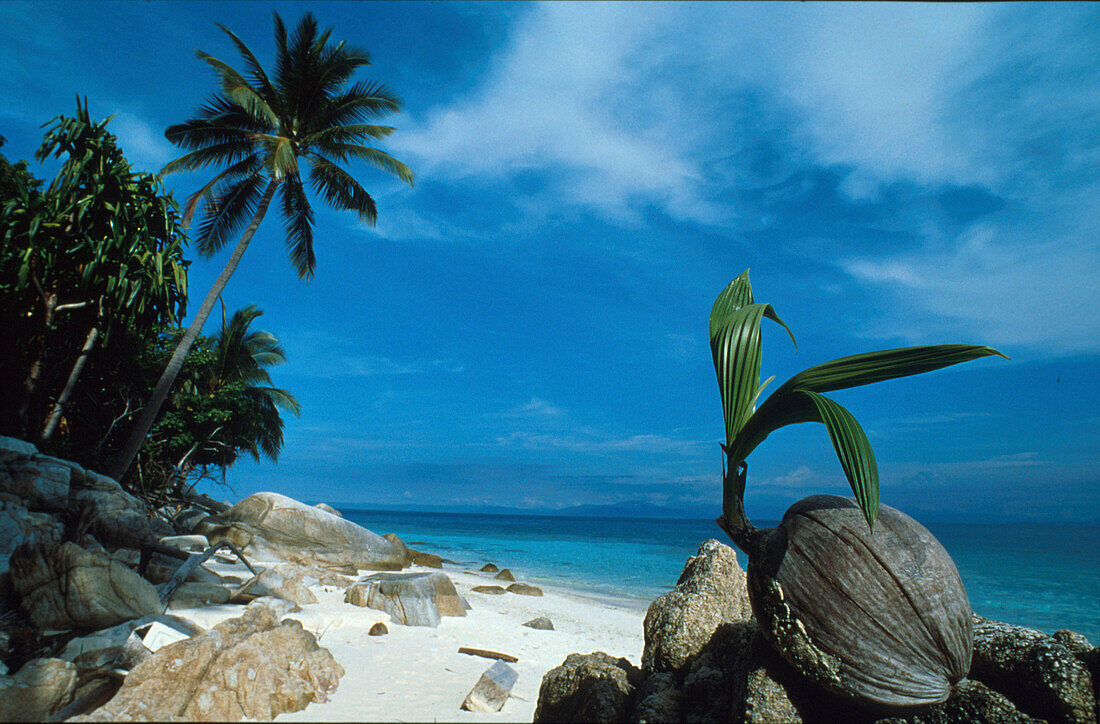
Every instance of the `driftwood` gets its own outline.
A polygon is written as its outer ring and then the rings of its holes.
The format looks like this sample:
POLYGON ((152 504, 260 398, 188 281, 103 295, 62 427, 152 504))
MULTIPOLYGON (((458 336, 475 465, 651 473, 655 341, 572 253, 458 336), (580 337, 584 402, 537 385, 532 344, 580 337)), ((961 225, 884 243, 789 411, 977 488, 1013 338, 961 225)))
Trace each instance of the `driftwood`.
POLYGON ((518 673, 502 661, 497 661, 481 675, 478 681, 462 703, 461 708, 473 712, 491 713, 499 711, 510 696, 510 692, 518 677, 518 673))
POLYGON ((458 653, 498 660, 510 663, 514 663, 518 661, 516 657, 511 655, 493 651, 475 648, 465 647, 459 647, 458 653))
POLYGON ((764 634, 795 667, 824 686, 845 695, 889 705, 904 706, 942 702, 969 670, 972 650, 972 623, 969 603, 953 561, 934 537, 915 520, 888 506, 880 507, 873 534, 854 500, 835 496, 811 496, 790 507, 779 526, 766 533, 763 554, 749 558, 749 590, 754 612, 764 634))
POLYGON ((238 548, 229 541, 225 540, 210 546, 202 553, 186 554, 186 562, 180 566, 170 580, 163 587, 160 598, 166 612, 172 596, 175 592, 197 567, 207 560, 218 551, 224 548, 229 548, 254 576, 258 575, 257 571, 247 560, 238 548))

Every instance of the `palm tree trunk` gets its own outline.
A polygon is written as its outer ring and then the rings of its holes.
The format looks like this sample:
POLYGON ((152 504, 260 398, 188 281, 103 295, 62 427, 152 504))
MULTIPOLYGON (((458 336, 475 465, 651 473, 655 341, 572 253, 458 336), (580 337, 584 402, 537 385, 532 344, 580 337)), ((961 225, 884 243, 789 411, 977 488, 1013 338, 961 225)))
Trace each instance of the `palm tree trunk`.
POLYGON ((144 442, 180 370, 187 355, 219 297, 233 274, 267 210, 278 185, 278 181, 272 178, 251 221, 207 295, 187 331, 179 343, 144 408, 126 443, 116 458, 108 474, 117 481, 121 481, 144 442))
POLYGON ((64 388, 55 403, 40 435, 40 440, 44 442, 50 440, 60 421, 63 407, 67 402, 80 376, 88 358, 100 335, 98 319, 88 335, 80 353, 73 366, 64 388))

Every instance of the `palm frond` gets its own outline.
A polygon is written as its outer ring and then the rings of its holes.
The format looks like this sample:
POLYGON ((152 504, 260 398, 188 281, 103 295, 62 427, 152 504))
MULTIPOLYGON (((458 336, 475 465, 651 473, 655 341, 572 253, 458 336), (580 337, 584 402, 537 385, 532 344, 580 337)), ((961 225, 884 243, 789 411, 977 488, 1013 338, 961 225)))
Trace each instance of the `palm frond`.
POLYGON ((213 189, 221 182, 255 172, 259 167, 259 157, 253 154, 228 167, 197 191, 190 195, 186 200, 183 213, 180 221, 182 228, 188 228, 200 201, 209 201, 212 197, 213 189))
POLYGON ((181 171, 190 171, 212 166, 235 163, 248 157, 255 149, 254 144, 246 141, 235 141, 198 149, 190 152, 166 164, 158 174, 162 176, 181 171))
POLYGON ((393 175, 410 185, 414 184, 414 175, 412 171, 407 165, 384 152, 377 149, 365 146, 352 144, 330 144, 341 159, 350 157, 359 159, 377 168, 393 175))
POLYGON ((262 194, 262 179, 257 173, 238 179, 229 181, 206 205, 203 220, 199 227, 198 248, 201 255, 210 256, 221 250, 233 234, 237 233, 246 222, 250 220, 255 212, 262 194))
POLYGON ((316 262, 313 246, 313 227, 314 215, 305 193, 300 177, 294 176, 288 178, 282 186, 281 195, 284 224, 287 240, 288 252, 299 277, 308 279, 312 278, 316 262))
POLYGON ((868 524, 872 530, 877 516, 879 501, 879 481, 877 465, 871 445, 865 433, 853 415, 844 407, 827 397, 808 390, 802 390, 815 406, 820 421, 824 424, 847 479, 868 524))
POLYGON ((247 66, 251 81, 258 89, 270 108, 277 114, 282 110, 279 106, 279 97, 262 66, 248 47, 239 37, 224 25, 217 23, 218 27, 229 36, 247 66))
POLYGON ((223 93, 250 116, 273 126, 278 124, 278 115, 269 105, 262 92, 257 89, 236 70, 228 64, 202 51, 196 51, 196 55, 214 68, 221 77, 223 93))
POLYGON ((353 177, 330 160, 318 154, 311 154, 307 157, 311 163, 310 177, 314 191, 324 199, 326 203, 338 209, 357 211, 361 220, 373 225, 377 217, 377 210, 374 200, 359 184, 353 177))

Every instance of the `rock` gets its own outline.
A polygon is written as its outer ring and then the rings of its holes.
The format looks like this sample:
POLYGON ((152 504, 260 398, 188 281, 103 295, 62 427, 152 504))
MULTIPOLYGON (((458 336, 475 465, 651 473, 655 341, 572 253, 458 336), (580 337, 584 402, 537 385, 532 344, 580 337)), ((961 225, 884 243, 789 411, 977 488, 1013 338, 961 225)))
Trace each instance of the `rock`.
POLYGON ((71 476, 71 464, 61 460, 38 454, 33 445, 9 438, 3 438, 13 442, 0 447, 0 492, 16 497, 30 510, 39 511, 62 512, 68 508, 71 476))
POLYGON ((0 676, 0 722, 33 721, 45 721, 69 702, 75 689, 77 680, 77 669, 72 663, 56 658, 41 658, 28 662, 13 676, 0 676))
POLYGON ((502 595, 507 593, 506 589, 497 585, 480 585, 478 586, 473 586, 470 590, 475 592, 493 595, 502 595))
POLYGON ((307 566, 291 563, 282 563, 265 570, 259 575, 255 584, 244 588, 258 595, 268 595, 294 602, 302 606, 319 602, 317 597, 309 587, 316 585, 331 586, 339 588, 347 588, 352 582, 350 578, 315 566, 307 566))
POLYGON ((157 542, 162 538, 176 535, 170 524, 156 516, 151 508, 134 496, 124 491, 118 483, 111 478, 91 471, 86 471, 72 463, 70 506, 73 510, 86 509, 91 521, 90 532, 103 542, 115 547, 126 547, 137 548, 146 543, 157 542))
POLYGON ((522 624, 523 626, 538 630, 555 630, 552 621, 546 617, 537 617, 522 624))
POLYGON ((343 518, 276 493, 265 492, 250 495, 219 516, 211 516, 196 531, 206 534, 212 543, 229 540, 245 550, 251 549, 286 560, 307 565, 336 566, 374 570, 398 570, 408 565, 412 559, 404 545, 392 542, 343 518))
POLYGON ((43 628, 66 629, 78 628, 98 630, 144 615, 161 613, 161 604, 156 589, 128 567, 101 554, 89 552, 69 541, 59 545, 57 539, 35 536, 19 546, 10 558, 12 584, 20 599, 20 606, 35 625, 43 628))
POLYGON ((481 675, 478 681, 462 703, 461 708, 473 712, 491 713, 500 711, 510 694, 512 688, 518 678, 518 673, 502 661, 497 661, 481 675))
POLYGON ((751 618, 751 606, 748 597, 745 574, 738 563, 733 549, 712 539, 702 543, 696 556, 688 560, 674 589, 654 600, 649 607, 644 622, 644 646, 641 666, 648 671, 676 671, 682 669, 710 639, 721 623, 751 618))
POLYGON ((479 569, 481 572, 494 573, 498 572, 499 568, 495 564, 491 563, 487 563, 479 569))
POLYGON ((413 564, 416 565, 440 569, 443 567, 443 560, 440 556, 433 554, 409 549, 413 564))
POLYGON ((199 582, 184 582, 176 588, 168 602, 168 608, 173 609, 197 608, 210 605, 219 605, 228 603, 232 595, 232 591, 224 586, 199 582))
POLYGON ((950 698, 945 702, 934 705, 908 718, 905 724, 955 724, 959 722, 982 722, 1000 724, 1041 724, 1041 720, 1035 719, 1019 711, 1008 698, 978 682, 963 678, 955 688, 950 698))
POLYGON ((170 517, 171 519, 178 528, 189 533, 195 530, 201 522, 211 515, 206 509, 198 507, 187 507, 170 517))
POLYGON ((38 454, 38 450, 36 446, 29 442, 16 438, 4 436, 0 436, 0 461, 7 457, 22 456, 29 456, 38 454))
POLYGON ((37 531, 42 535, 48 537, 61 537, 62 527, 54 516, 44 513, 29 512, 26 507, 13 502, 1 502, 0 507, 0 575, 6 574, 9 566, 9 557, 17 547, 37 531))
POLYGON ((368 636, 379 636, 383 635, 388 634, 388 629, 384 623, 380 622, 376 622, 376 623, 372 625, 368 632, 368 636))
POLYGON ((675 675, 670 672, 654 672, 646 676, 632 720, 641 724, 659 724, 682 721, 681 710, 681 695, 676 685, 675 675))
POLYGON ((190 535, 184 535, 168 536, 161 538, 159 542, 165 546, 176 548, 185 552, 203 552, 211 545, 205 536, 194 534, 190 535))
POLYGON ((494 579, 499 580, 510 582, 516 582, 514 576, 509 569, 506 568, 499 571, 495 576, 494 574, 494 579))
POLYGON ((443 573, 380 573, 365 578, 349 587, 345 595, 345 603, 382 610, 390 614, 395 622, 406 625, 435 627, 439 625, 441 616, 465 616, 468 605, 459 595, 450 579, 443 573))
POLYGON ((317 508, 333 515, 343 518, 342 513, 331 506, 325 503, 319 503, 314 506, 317 508))
POLYGON ((524 583, 513 583, 506 588, 507 592, 508 592, 520 595, 533 596, 543 596, 543 592, 538 587, 524 583))
POLYGON ((587 655, 569 654, 562 665, 547 672, 541 684, 533 722, 626 722, 632 711, 638 687, 643 673, 624 658, 616 659, 603 652, 596 652, 587 655))
POLYGON ((345 672, 328 651, 318 646, 316 638, 292 618, 279 623, 274 610, 254 603, 246 607, 241 617, 230 619, 197 636, 164 647, 130 671, 121 689, 107 704, 88 715, 88 721, 149 720, 239 721, 246 718, 269 720, 282 713, 301 710, 313 702, 324 702, 345 672))
POLYGON ((1062 722, 1093 722, 1097 720, 1095 695, 1090 674, 1086 666, 1058 641, 1038 631, 974 616, 974 647, 973 662, 969 677, 1006 696, 1023 712, 1056 724, 1062 722))
POLYGON ((1064 646, 1072 654, 1076 657, 1080 658, 1093 648, 1094 648, 1085 636, 1066 629, 1061 629, 1052 634, 1053 639, 1064 646))

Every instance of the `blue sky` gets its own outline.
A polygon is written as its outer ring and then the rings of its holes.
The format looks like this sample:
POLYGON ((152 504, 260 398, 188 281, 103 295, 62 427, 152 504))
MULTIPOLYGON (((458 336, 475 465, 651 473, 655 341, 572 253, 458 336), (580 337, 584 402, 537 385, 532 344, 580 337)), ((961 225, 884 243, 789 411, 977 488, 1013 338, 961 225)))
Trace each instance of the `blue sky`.
MULTIPOLYGON (((749 266, 758 300, 773 303, 798 338, 798 353, 777 327, 766 327, 764 373, 779 379, 836 356, 911 344, 965 342, 991 344, 1010 355, 835 395, 865 425, 882 472, 882 501, 926 519, 1094 521, 1100 511, 1098 440, 1100 389, 1100 7, 1088 4, 549 4, 383 3, 0 3, 0 130, 10 159, 31 158, 45 122, 87 95, 93 116, 106 117, 134 165, 156 171, 176 154, 162 129, 189 116, 216 86, 196 47, 237 65, 237 55, 215 22, 230 26, 268 65, 273 54, 272 9, 292 23, 309 9, 340 38, 371 49, 375 63, 360 76, 391 84, 406 104, 383 148, 414 167, 413 190, 369 168, 354 169, 380 205, 377 228, 318 207, 316 278, 299 282, 288 263, 278 218, 266 220, 224 297, 230 310, 253 302, 266 311, 259 323, 282 339, 290 361, 274 377, 302 401, 302 416, 287 423, 286 447, 278 465, 241 463, 228 473, 236 496, 267 489, 330 504, 548 507, 642 499, 714 516, 719 510, 722 417, 705 335, 713 297, 749 266)), ((823 427, 803 424, 775 434, 752 455, 746 502, 750 515, 769 519, 806 493, 847 491, 823 427)), ((200 299, 225 261, 220 257, 192 265, 192 296, 200 299)), ((178 199, 198 188, 199 174, 168 177, 178 199)))

